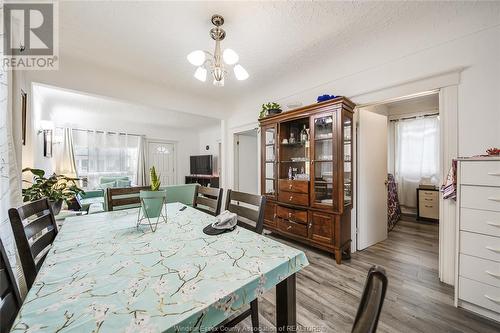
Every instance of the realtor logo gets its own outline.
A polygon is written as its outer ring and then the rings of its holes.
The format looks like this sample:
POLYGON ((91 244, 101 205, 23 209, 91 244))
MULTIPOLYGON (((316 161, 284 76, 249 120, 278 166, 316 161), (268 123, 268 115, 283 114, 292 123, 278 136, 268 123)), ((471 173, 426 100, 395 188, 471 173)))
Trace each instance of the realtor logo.
POLYGON ((22 69, 26 70, 41 69, 49 70, 58 68, 58 40, 57 3, 53 2, 9 2, 3 4, 4 38, 4 43, 3 47, 4 53, 3 60, 3 66, 7 69, 22 69))

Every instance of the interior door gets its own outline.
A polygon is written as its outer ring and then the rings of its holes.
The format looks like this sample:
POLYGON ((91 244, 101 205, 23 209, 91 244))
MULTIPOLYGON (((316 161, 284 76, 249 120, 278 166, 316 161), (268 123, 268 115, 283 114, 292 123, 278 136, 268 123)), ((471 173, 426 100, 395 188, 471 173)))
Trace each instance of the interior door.
MULTIPOLYGON (((153 165, 160 177, 162 187, 168 185, 173 185, 176 183, 175 170, 175 146, 173 143, 150 141, 148 143, 147 166, 148 173, 150 169, 153 165)), ((147 177, 148 181, 149 184, 149 177, 147 177)))
POLYGON ((357 140, 357 227, 357 249, 361 250, 382 241, 387 238, 387 189, 386 185, 387 177, 387 133, 388 123, 387 116, 375 113, 365 109, 360 109, 358 112, 359 122, 357 131, 358 135, 357 140))

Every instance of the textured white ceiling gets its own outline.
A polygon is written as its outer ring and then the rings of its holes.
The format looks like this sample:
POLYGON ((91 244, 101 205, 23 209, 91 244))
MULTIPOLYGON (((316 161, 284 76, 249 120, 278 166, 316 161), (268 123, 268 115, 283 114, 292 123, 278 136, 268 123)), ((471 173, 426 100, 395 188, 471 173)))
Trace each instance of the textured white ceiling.
MULTIPOLYGON (((353 2, 269 2, 142 2, 60 2, 60 35, 61 55, 69 55, 125 72, 131 75, 152 81, 177 90, 187 91, 194 96, 227 102, 236 101, 249 93, 272 83, 279 84, 279 80, 288 73, 306 71, 309 67, 325 61, 330 61, 346 50, 364 42, 372 43, 382 35, 393 36, 392 40, 412 39, 402 53, 422 49, 440 39, 447 40, 460 33, 467 20, 487 25, 489 17, 479 20, 468 14, 479 8, 487 14, 489 6, 498 10, 498 4, 479 2, 353 2), (215 12, 224 16, 227 35, 222 48, 232 48, 238 52, 242 64, 250 74, 248 81, 240 81, 230 78, 223 89, 215 87, 210 82, 202 83, 193 78, 194 67, 187 62, 186 55, 194 49, 212 50, 214 45, 207 32, 211 27, 210 18, 215 12)), ((472 27, 479 30, 483 26, 472 27)))

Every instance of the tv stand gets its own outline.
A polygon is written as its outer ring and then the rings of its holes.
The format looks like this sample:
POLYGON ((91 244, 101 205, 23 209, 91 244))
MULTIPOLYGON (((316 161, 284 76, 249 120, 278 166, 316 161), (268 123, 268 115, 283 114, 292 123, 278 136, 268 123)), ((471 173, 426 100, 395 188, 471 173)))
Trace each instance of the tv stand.
POLYGON ((188 175, 190 176, 185 176, 185 182, 186 184, 197 183, 203 186, 208 187, 210 184, 210 187, 217 188, 219 187, 219 178, 218 176, 210 175, 188 175))

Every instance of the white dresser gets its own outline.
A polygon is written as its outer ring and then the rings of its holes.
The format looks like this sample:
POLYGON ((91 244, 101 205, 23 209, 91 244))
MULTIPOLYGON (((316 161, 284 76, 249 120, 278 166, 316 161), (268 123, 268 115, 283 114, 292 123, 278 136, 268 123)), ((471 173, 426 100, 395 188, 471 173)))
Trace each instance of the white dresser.
POLYGON ((459 160, 457 173, 458 179, 457 196, 458 194, 457 214, 459 221, 457 231, 457 253, 455 289, 455 305, 500 322, 500 158, 471 158, 459 160))

